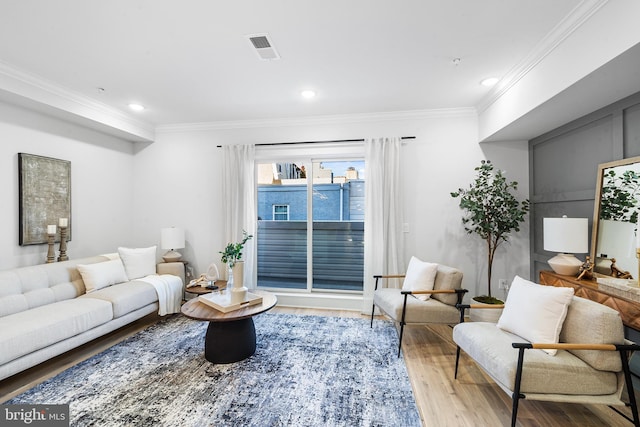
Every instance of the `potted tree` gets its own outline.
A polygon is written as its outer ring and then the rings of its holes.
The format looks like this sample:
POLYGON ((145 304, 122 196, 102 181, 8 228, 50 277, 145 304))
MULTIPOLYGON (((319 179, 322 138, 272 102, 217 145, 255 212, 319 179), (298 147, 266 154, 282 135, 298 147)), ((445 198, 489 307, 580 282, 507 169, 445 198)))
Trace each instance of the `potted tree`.
POLYGON ((518 183, 514 181, 510 182, 506 179, 504 172, 494 168, 489 160, 483 160, 480 166, 476 167, 477 174, 472 184, 466 189, 461 188, 451 193, 452 197, 461 199, 459 205, 464 212, 462 220, 465 229, 468 234, 477 234, 486 242, 487 250, 487 294, 472 298, 479 302, 493 304, 504 304, 501 300, 492 296, 491 287, 492 267, 496 251, 503 242, 507 242, 510 235, 513 231, 518 232, 530 206, 528 198, 520 202, 512 192, 516 191, 518 183))
POLYGON ((244 263, 241 259, 242 257, 242 251, 246 242, 253 237, 244 230, 243 231, 243 240, 236 243, 228 243, 224 250, 219 252, 222 254, 221 261, 229 267, 227 288, 234 286, 231 288, 232 296, 232 301, 238 300, 239 301, 243 300, 246 295, 247 289, 244 285, 243 275, 244 263))

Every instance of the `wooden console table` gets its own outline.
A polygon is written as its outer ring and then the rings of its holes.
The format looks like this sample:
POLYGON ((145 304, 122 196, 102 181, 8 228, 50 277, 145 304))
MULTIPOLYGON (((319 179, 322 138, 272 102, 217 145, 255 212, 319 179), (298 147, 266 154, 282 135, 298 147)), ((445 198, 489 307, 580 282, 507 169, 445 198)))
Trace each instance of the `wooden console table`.
POLYGON ((540 283, 544 285, 560 287, 570 287, 574 288, 575 295, 587 299, 595 301, 610 307, 618 311, 624 324, 629 327, 640 331, 640 302, 633 301, 619 296, 608 293, 599 288, 598 283, 594 280, 578 280, 571 276, 560 275, 550 271, 540 271, 540 283))

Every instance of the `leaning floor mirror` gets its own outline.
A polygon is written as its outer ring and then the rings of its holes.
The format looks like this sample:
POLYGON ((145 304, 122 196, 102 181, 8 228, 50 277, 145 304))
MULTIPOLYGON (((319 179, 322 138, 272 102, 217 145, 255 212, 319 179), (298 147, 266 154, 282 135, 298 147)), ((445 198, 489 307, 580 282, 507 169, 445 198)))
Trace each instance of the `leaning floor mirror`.
POLYGON ((638 245, 638 218, 640 214, 640 157, 635 157, 599 165, 594 214, 592 241, 592 258, 595 272, 609 276, 638 279, 638 260, 636 256, 636 249, 638 245))

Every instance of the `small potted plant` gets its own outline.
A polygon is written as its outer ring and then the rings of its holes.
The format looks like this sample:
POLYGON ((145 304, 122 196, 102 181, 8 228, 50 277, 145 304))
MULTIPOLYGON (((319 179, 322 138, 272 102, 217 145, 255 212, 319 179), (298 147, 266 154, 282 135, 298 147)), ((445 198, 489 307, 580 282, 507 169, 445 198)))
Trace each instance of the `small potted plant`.
POLYGON ((247 289, 244 285, 244 278, 243 273, 244 267, 244 263, 241 259, 245 243, 253 237, 244 230, 243 231, 243 239, 241 242, 233 243, 228 243, 224 250, 219 252, 222 254, 221 261, 229 266, 227 289, 233 285, 231 290, 232 294, 232 301, 242 301, 246 295, 247 289))
POLYGON ((517 190, 517 181, 508 182, 503 171, 495 169, 489 160, 483 160, 480 166, 475 168, 477 175, 472 184, 466 189, 461 188, 450 194, 455 198, 460 198, 460 207, 465 213, 462 219, 466 233, 479 235, 487 244, 487 295, 473 297, 475 301, 492 304, 504 304, 501 300, 493 297, 491 291, 492 266, 497 248, 504 242, 506 242, 513 231, 518 232, 520 228, 520 224, 529 210, 530 205, 528 200, 519 201, 512 192, 517 190))
POLYGON ((232 270, 237 262, 241 261, 242 255, 242 251, 244 248, 244 244, 254 236, 248 234, 244 229, 243 231, 243 241, 236 243, 228 243, 223 251, 218 252, 222 254, 221 261, 229 266, 232 270))

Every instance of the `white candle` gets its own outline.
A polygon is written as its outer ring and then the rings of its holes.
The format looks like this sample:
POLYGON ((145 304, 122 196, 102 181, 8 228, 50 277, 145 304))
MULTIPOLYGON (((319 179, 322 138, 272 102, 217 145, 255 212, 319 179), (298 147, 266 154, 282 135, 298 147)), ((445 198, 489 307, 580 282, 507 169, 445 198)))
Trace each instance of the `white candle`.
POLYGON ((59 221, 59 226, 62 227, 67 227, 68 225, 68 218, 60 218, 59 221))
POLYGON ((56 234, 56 225, 48 225, 47 228, 47 234, 56 234))

